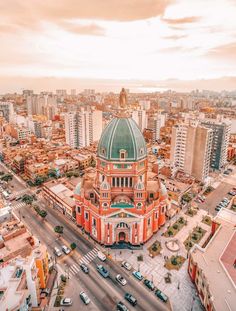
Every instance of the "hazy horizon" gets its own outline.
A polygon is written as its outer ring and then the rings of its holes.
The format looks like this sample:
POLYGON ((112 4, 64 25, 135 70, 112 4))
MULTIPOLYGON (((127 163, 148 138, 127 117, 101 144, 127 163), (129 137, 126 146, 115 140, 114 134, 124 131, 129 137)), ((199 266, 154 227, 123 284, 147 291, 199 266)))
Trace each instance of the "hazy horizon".
POLYGON ((217 91, 215 92, 226 91, 236 91, 236 77, 229 77, 219 78, 219 79, 183 81, 175 79, 170 79, 162 81, 145 81, 133 80, 97 79, 64 78, 48 77, 20 77, 16 78, 10 77, 0 78, 0 94, 3 95, 7 93, 22 93, 23 90, 30 89, 37 93, 45 91, 55 92, 56 89, 66 89, 69 93, 71 89, 75 89, 80 92, 87 88, 94 89, 98 92, 119 92, 122 87, 128 88, 132 93, 143 93, 162 92, 168 90, 179 92, 190 92, 197 89, 202 90, 217 91))

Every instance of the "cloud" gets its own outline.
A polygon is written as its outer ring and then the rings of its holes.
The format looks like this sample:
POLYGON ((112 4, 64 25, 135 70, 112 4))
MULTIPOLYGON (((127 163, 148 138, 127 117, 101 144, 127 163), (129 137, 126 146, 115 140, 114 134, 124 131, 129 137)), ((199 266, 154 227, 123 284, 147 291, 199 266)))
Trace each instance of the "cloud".
POLYGON ((191 17, 187 17, 172 19, 166 18, 162 18, 162 22, 163 21, 170 25, 177 25, 188 24, 197 22, 202 18, 198 16, 189 16, 191 17))
POLYGON ((68 22, 63 22, 58 25, 61 27, 65 30, 69 32, 70 32, 81 35, 89 35, 100 36, 104 36, 105 34, 105 29, 93 23, 85 25, 81 24, 77 24, 68 22))
POLYGON ((234 60, 235 62, 236 48, 236 42, 232 42, 232 43, 227 44, 215 47, 215 48, 210 49, 206 55, 207 56, 213 58, 226 59, 234 60))
POLYGON ((167 53, 182 52, 182 53, 185 52, 189 52, 193 51, 197 49, 196 47, 191 47, 191 48, 178 45, 179 46, 176 46, 168 47, 157 50, 157 52, 167 53))
POLYGON ((188 35, 171 35, 167 36, 163 36, 162 38, 164 39, 171 40, 178 40, 184 38, 188 37, 186 36, 188 35))
MULTIPOLYGON (((162 0, 158 1, 154 0, 131 0, 127 1, 113 0, 91 0, 87 1, 81 0, 46 0, 48 1, 36 0, 32 1, 28 0, 9 0, 7 1, 0 1, 0 17, 3 24, 8 24, 10 28, 16 26, 33 30, 37 30, 40 26, 40 22, 49 22, 57 24, 63 22, 68 22, 74 20, 84 19, 91 20, 129 21, 142 20, 163 15, 166 9, 175 0, 162 0)), ((78 31, 74 28, 74 32, 86 32, 86 29, 77 29, 78 31)), ((8 27, 4 29, 8 32, 8 27)), ((92 29, 87 29, 88 33, 92 29)))

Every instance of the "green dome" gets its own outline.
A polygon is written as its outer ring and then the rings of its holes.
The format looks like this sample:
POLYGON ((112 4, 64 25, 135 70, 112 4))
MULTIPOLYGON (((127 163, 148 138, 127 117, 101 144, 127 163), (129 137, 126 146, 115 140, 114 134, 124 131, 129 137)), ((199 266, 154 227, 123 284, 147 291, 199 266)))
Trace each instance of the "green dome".
POLYGON ((135 121, 131 118, 114 118, 106 127, 103 132, 98 145, 98 157, 108 160, 113 161, 121 160, 121 152, 125 150, 125 159, 122 161, 136 161, 145 158, 147 154, 146 144, 143 136, 135 121))

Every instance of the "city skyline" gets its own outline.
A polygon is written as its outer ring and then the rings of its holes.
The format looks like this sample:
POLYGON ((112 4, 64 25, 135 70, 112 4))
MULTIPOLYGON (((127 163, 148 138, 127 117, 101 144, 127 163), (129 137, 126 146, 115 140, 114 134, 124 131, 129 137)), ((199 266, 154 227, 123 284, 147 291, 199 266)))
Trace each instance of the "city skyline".
POLYGON ((236 22, 234 18, 236 11, 235 1, 144 1, 127 1, 120 6, 118 1, 91 1, 87 4, 81 1, 61 1, 56 5, 51 0, 46 3, 25 1, 13 1, 1 4, 2 23, 0 27, 0 34, 3 47, 0 52, 1 70, 0 80, 1 84, 0 93, 19 91, 25 88, 31 88, 39 91, 43 89, 54 90, 63 86, 68 89, 75 88, 81 90, 88 87, 92 87, 100 91, 112 90, 117 92, 122 84, 134 91, 140 92, 171 89, 179 91, 189 91, 193 89, 228 90, 233 90, 236 78, 236 64, 234 57, 236 48, 235 33, 236 22))

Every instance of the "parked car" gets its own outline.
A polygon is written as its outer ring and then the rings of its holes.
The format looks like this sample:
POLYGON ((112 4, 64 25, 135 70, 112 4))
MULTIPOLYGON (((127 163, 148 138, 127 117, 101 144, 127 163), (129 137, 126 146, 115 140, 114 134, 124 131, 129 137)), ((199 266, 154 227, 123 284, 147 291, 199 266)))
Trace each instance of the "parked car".
POLYGON ((109 275, 109 271, 107 270, 106 269, 103 265, 97 265, 97 271, 105 278, 107 278, 109 275))
POLYGON ((139 271, 135 271, 132 273, 134 277, 138 279, 140 282, 143 278, 142 274, 139 272, 139 271))
POLYGON ((102 261, 105 261, 106 259, 106 255, 100 251, 97 253, 97 257, 102 261))
POLYGON ((220 211, 222 207, 222 206, 217 205, 215 209, 216 211, 220 211))
POLYGON ((81 270, 85 273, 88 274, 89 273, 89 269, 85 264, 81 263, 80 266, 81 270))
POLYGON ((155 295, 164 302, 166 303, 168 299, 168 298, 161 290, 157 289, 155 292, 155 295))
POLYGON ((68 255, 71 251, 66 245, 63 245, 62 247, 62 251, 66 254, 68 255))
POLYGON ((130 271, 132 267, 131 264, 126 261, 123 261, 121 265, 123 267, 127 270, 130 271))
POLYGON ((22 199, 22 196, 18 196, 18 198, 17 196, 15 200, 18 201, 22 199))
POLYGON ((129 311, 129 310, 126 305, 122 302, 121 301, 117 303, 117 310, 120 311, 129 311))
POLYGON ((228 192, 228 195, 235 196, 236 195, 236 191, 232 191, 232 190, 228 192))
POLYGON ((54 248, 54 254, 58 257, 59 257, 63 254, 62 253, 59 248, 55 247, 54 248))
POLYGON ((90 303, 90 300, 86 293, 83 291, 80 292, 80 297, 83 302, 87 305, 90 303))
POLYGON ((155 287, 152 281, 151 281, 147 279, 145 279, 144 282, 145 286, 152 290, 152 292, 155 288, 155 287))
POLYGON ((128 284, 127 283, 126 279, 119 274, 116 276, 116 279, 120 284, 124 286, 124 285, 128 284))
POLYGON ((71 306, 72 304, 72 299, 70 298, 65 298, 61 300, 60 303, 61 306, 71 306))
POLYGON ((129 293, 125 293, 125 294, 124 298, 128 301, 129 301, 130 304, 134 306, 137 305, 137 299, 129 293))
POLYGON ((231 173, 228 171, 224 171, 223 174, 225 175, 229 175, 231 173))

